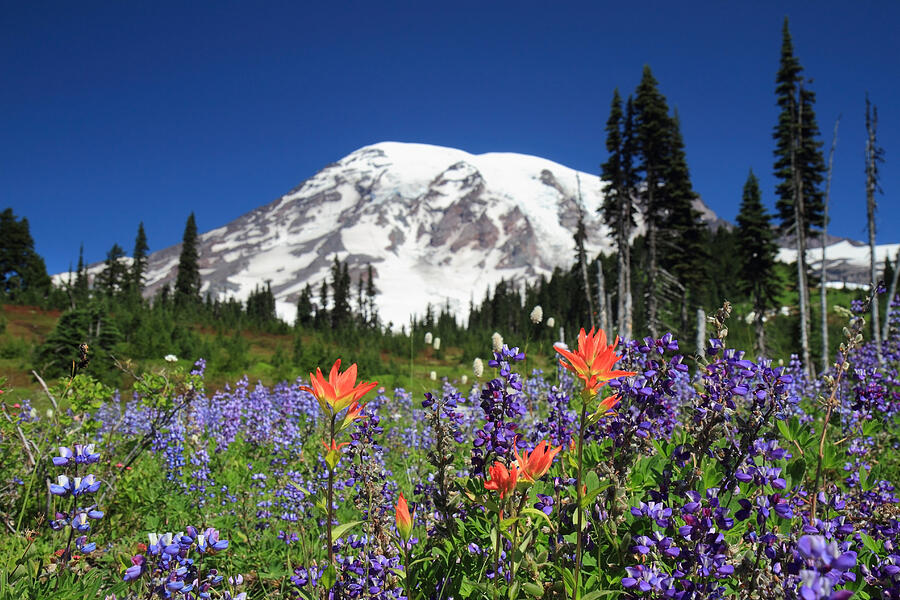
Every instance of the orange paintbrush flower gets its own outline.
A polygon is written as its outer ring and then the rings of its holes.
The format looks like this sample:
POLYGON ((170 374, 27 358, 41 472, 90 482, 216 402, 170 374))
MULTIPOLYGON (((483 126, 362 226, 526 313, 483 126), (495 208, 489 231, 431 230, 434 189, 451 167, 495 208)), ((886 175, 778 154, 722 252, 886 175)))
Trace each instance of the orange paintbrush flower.
POLYGON ((410 538, 413 525, 412 518, 409 511, 408 504, 401 491, 396 507, 396 514, 395 514, 397 530, 404 542, 408 541, 410 538))
POLYGON ((607 345, 606 333, 600 328, 595 334, 593 327, 589 334, 582 328, 579 334, 577 351, 573 352, 559 347, 554 347, 562 357, 559 362, 561 366, 573 372, 585 382, 585 388, 590 390, 594 393, 608 381, 623 376, 635 375, 637 373, 619 370, 613 370, 613 366, 621 357, 615 353, 615 348, 619 341, 617 336, 612 344, 607 345))
POLYGON ((518 469, 514 465, 510 470, 502 463, 497 461, 489 469, 490 480, 485 481, 484 486, 486 490, 494 490, 499 491, 501 500, 508 493, 514 490, 518 479, 518 469))
POLYGON ((365 419, 366 415, 361 414, 362 410, 365 406, 365 404, 361 404, 355 400, 350 406, 344 418, 339 430, 343 430, 353 422, 358 419, 365 419))
POLYGON ((315 375, 309 374, 310 386, 300 386, 300 389, 310 392, 316 397, 323 411, 329 416, 333 416, 354 403, 371 390, 377 386, 377 382, 361 382, 356 385, 357 365, 353 364, 343 373, 339 372, 341 362, 339 358, 332 367, 327 381, 318 367, 315 375))
POLYGON ((524 451, 522 455, 518 454, 518 450, 514 445, 514 451, 518 467, 524 479, 533 482, 543 476, 548 471, 553 459, 561 450, 561 446, 551 449, 546 441, 541 441, 531 453, 524 451))

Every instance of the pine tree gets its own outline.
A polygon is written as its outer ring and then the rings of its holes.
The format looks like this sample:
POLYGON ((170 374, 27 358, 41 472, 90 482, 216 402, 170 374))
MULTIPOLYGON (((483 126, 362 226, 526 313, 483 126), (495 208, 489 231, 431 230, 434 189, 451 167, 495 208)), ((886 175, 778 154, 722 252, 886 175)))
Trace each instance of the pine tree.
POLYGON ((72 306, 85 303, 89 296, 89 284, 86 265, 84 260, 83 249, 83 243, 79 250, 79 257, 76 272, 76 277, 72 292, 73 298, 72 306))
POLYGON ((127 268, 122 259, 125 255, 124 251, 118 244, 114 244, 108 252, 103 270, 98 274, 96 288, 109 298, 115 297, 126 288, 127 268))
POLYGON ((129 282, 131 293, 138 297, 143 293, 144 285, 144 279, 147 262, 147 255, 149 248, 143 224, 142 221, 139 226, 135 241, 132 257, 133 258, 129 282))
POLYGON ((331 271, 332 279, 333 305, 331 313, 331 327, 336 330, 344 328, 349 322, 351 313, 350 302, 350 290, 351 284, 347 265, 341 262, 335 254, 331 271))
POLYGON ((199 304, 201 300, 200 294, 201 282, 198 261, 199 256, 197 247, 198 235, 194 213, 192 212, 187 220, 183 236, 182 245, 174 291, 174 299, 177 307, 195 306, 199 304))
POLYGON ((315 324, 317 329, 324 329, 330 324, 328 308, 328 286, 327 279, 323 279, 320 289, 320 297, 319 304, 316 309, 315 316, 315 324))
POLYGON ((0 215, 0 291, 11 301, 37 301, 46 296, 50 288, 50 281, 44 261, 34 250, 34 242, 31 236, 29 224, 26 218, 17 219, 11 208, 7 208, 0 215))
POLYGON ((766 212, 761 200, 761 195, 758 180, 751 170, 744 186, 740 209, 737 219, 737 251, 740 258, 740 265, 737 278, 742 292, 749 296, 753 305, 757 354, 761 356, 766 354, 763 320, 766 310, 775 306, 779 285, 778 278, 774 270, 778 249, 771 226, 770 217, 766 212))
POLYGON ((367 323, 370 327, 377 328, 378 326, 378 315, 375 300, 377 292, 374 282, 374 271, 370 262, 367 266, 366 294, 367 300, 367 311, 368 315, 367 323))
POLYGON ((801 356, 805 369, 810 373, 812 368, 809 346, 809 311, 808 266, 806 254, 807 240, 813 233, 813 227, 822 227, 824 220, 824 199, 820 188, 825 169, 818 129, 813 108, 815 94, 804 86, 801 67, 795 56, 787 20, 785 18, 779 71, 776 76, 776 91, 777 103, 781 110, 773 135, 776 142, 774 172, 779 182, 776 187, 778 199, 776 204, 783 232, 793 234, 796 242, 797 256, 797 283, 800 313, 801 356))
POLYGON ((664 225, 666 204, 664 196, 666 171, 670 156, 672 128, 665 99, 659 91, 657 82, 653 76, 649 66, 645 66, 641 80, 636 91, 634 104, 635 114, 635 146, 637 161, 637 172, 641 175, 643 182, 640 199, 646 229, 647 257, 646 273, 647 285, 646 297, 647 307, 647 326, 653 337, 659 337, 659 311, 658 296, 660 292, 659 259, 658 239, 660 230, 664 225))
POLYGON ((297 316, 295 322, 295 328, 309 327, 312 323, 314 318, 313 314, 312 291, 311 287, 308 283, 301 292, 298 298, 297 311, 297 316))
POLYGON ((630 264, 631 260, 630 244, 631 232, 635 224, 633 198, 635 187, 632 150, 633 146, 633 103, 630 96, 628 100, 627 115, 623 114, 621 97, 615 88, 606 129, 606 146, 608 153, 608 160, 601 165, 601 178, 605 183, 605 197, 601 210, 604 221, 614 232, 616 241, 618 270, 617 281, 617 329, 620 335, 630 338, 632 334, 630 310, 631 298, 630 264))
POLYGON ((670 121, 671 131, 669 135, 670 147, 665 176, 665 189, 666 209, 661 244, 663 250, 661 264, 692 296, 705 285, 705 265, 709 257, 706 249, 708 245, 708 231, 693 203, 698 197, 693 189, 687 164, 683 139, 680 129, 680 121, 676 112, 670 121))

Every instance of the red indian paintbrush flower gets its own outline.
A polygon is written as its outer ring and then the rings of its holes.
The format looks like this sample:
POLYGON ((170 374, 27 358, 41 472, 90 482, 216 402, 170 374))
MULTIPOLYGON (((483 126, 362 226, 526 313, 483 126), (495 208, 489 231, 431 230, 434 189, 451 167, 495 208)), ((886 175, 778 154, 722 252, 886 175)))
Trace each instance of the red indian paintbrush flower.
POLYGON ((508 493, 512 492, 515 488, 518 477, 518 470, 516 465, 509 469, 502 463, 497 461, 489 469, 490 480, 485 481, 484 486, 486 490, 494 490, 499 491, 501 500, 508 493))
POLYGON ((546 441, 542 441, 538 445, 531 453, 524 451, 522 455, 518 454, 518 449, 514 446, 514 451, 518 467, 524 479, 530 482, 533 482, 543 476, 548 471, 553 459, 561 450, 561 446, 551 449, 546 441))
POLYGON ((396 512, 395 516, 397 529, 400 536, 404 542, 408 542, 410 538, 413 525, 412 518, 409 511, 408 504, 401 491, 396 507, 396 512))
MULTIPOLYGON (((607 345, 607 335, 601 328, 595 333, 593 327, 587 335, 582 327, 579 334, 577 351, 573 352, 559 347, 554 347, 562 357, 559 362, 561 366, 573 372, 585 382, 585 387, 594 393, 608 381, 623 376, 635 375, 635 372, 613 370, 613 366, 621 357, 614 352, 619 340, 617 336, 614 343, 607 345)), ((610 408, 616 403, 615 399, 606 409, 610 408)))
MULTIPOLYGON (((309 374, 310 386, 300 386, 300 389, 307 391, 314 395, 318 401, 323 412, 331 416, 335 415, 344 409, 358 402, 360 398, 377 386, 377 382, 361 382, 356 385, 357 365, 353 364, 343 373, 339 372, 341 362, 339 358, 332 367, 327 382, 318 367, 315 375, 309 374)), ((358 416, 359 410, 354 414, 358 416)))

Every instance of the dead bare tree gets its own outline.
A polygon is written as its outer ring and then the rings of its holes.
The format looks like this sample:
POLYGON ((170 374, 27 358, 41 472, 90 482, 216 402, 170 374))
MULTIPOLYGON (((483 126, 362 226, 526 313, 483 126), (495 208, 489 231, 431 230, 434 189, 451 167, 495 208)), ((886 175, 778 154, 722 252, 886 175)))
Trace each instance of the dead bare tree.
POLYGON ((820 273, 821 315, 822 361, 822 371, 828 370, 829 362, 829 348, 827 318, 828 311, 826 291, 826 256, 828 213, 834 157, 836 147, 838 130, 840 119, 840 114, 835 123, 832 142, 829 155, 828 168, 824 206, 824 212, 822 238, 822 248, 820 273))
MULTIPOLYGON (((883 162, 883 149, 878 147, 876 139, 877 122, 878 116, 876 106, 871 105, 867 94, 865 99, 866 109, 865 117, 866 129, 865 167, 866 179, 866 190, 868 225, 868 232, 870 252, 870 272, 872 284, 877 286, 879 282, 875 249, 876 241, 875 210, 876 212, 875 191, 880 191, 878 166, 878 162, 883 162)), ((874 342, 879 363, 883 363, 883 358, 881 345, 880 314, 877 292, 871 304, 872 324, 872 337, 874 342)))

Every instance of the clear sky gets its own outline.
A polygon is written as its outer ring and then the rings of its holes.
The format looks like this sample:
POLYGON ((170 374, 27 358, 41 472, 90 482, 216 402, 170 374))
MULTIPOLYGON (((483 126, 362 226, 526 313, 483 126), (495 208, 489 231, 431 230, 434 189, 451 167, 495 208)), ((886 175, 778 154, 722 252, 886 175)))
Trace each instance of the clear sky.
POLYGON ((777 116, 774 93, 783 18, 789 16, 796 54, 817 95, 816 111, 827 154, 835 119, 842 114, 833 181, 831 234, 865 239, 864 152, 864 99, 866 91, 879 109, 879 139, 886 152, 878 218, 878 242, 900 242, 900 35, 900 2, 584 2, 247 2, 4 2, 0 20, 0 204, 29 219, 37 251, 45 257, 49 272, 65 271, 76 262, 81 242, 88 262, 101 261, 114 242, 131 254, 138 223, 144 221, 152 251, 180 241, 187 215, 194 210, 200 232, 215 228, 284 194, 324 166, 365 145, 386 140, 431 143, 478 153, 500 151, 535 154, 593 174, 605 159, 604 128, 614 87, 627 95, 635 90, 644 64, 650 65, 670 106, 679 111, 694 187, 719 215, 733 220, 749 168, 760 176, 766 205, 774 206, 772 130, 777 116))

